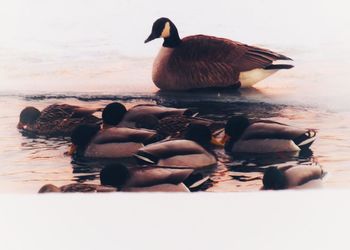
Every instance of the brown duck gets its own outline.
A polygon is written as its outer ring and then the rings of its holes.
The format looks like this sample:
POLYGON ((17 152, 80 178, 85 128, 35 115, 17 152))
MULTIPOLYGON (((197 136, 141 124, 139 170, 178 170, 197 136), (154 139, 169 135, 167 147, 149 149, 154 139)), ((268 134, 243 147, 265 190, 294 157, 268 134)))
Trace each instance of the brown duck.
POLYGON ((102 109, 96 108, 92 109, 76 106, 65 104, 53 104, 50 105, 40 112, 39 110, 34 107, 27 107, 22 110, 20 114, 20 119, 17 128, 23 132, 28 134, 51 137, 60 136, 70 136, 73 130, 78 126, 82 124, 95 124, 100 122, 100 119, 92 114, 102 109))

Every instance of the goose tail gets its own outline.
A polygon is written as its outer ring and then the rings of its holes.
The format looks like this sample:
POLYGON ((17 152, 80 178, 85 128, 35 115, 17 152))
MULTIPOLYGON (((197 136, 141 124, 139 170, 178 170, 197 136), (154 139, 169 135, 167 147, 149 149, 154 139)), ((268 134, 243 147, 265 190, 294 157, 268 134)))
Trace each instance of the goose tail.
POLYGON ((264 68, 266 70, 275 70, 286 69, 290 69, 294 67, 294 65, 286 64, 272 64, 264 68))

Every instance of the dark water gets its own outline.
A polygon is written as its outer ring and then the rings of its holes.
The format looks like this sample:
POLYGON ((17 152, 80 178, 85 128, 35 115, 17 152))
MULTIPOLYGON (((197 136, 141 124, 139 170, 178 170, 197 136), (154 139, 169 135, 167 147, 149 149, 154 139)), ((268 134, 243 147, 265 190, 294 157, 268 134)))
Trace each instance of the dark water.
POLYGON ((98 173, 101 167, 97 164, 89 164, 77 165, 71 163, 71 158, 64 155, 67 150, 69 143, 69 138, 55 138, 51 139, 39 138, 28 138, 21 135, 16 128, 19 112, 26 106, 32 105, 41 109, 53 103, 66 103, 92 107, 103 106, 112 101, 121 101, 128 107, 141 103, 154 103, 171 107, 189 107, 197 109, 201 117, 224 121, 232 114, 247 114, 250 118, 269 119, 289 124, 294 126, 314 128, 319 129, 318 138, 310 151, 290 154, 281 153, 265 155, 251 155, 247 154, 229 155, 220 149, 215 151, 219 158, 220 164, 213 172, 209 181, 205 183, 202 190, 213 191, 236 191, 259 190, 261 186, 261 179, 263 168, 270 166, 295 165, 302 164, 306 165, 317 164, 321 165, 327 173, 326 177, 322 180, 322 187, 348 187, 347 180, 350 175, 347 165, 350 160, 348 155, 349 145, 347 138, 350 134, 346 115, 338 112, 328 111, 313 106, 297 105, 288 105, 269 102, 259 97, 260 93, 256 93, 256 90, 243 90, 241 91, 221 93, 216 92, 170 93, 157 93, 113 95, 75 93, 65 94, 4 95, 0 96, 0 105, 4 107, 0 119, 1 134, 2 139, 0 143, 1 156, 0 179, 0 192, 36 192, 43 184, 50 183, 57 185, 62 185, 74 182, 89 183, 99 183, 98 173))

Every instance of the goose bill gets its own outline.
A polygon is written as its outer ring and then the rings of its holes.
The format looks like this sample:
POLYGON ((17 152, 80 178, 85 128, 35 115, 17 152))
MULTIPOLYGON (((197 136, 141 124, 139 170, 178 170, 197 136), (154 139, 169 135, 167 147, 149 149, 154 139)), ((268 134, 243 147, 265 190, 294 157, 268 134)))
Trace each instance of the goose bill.
POLYGON ((148 38, 143 42, 146 43, 147 43, 157 38, 155 35, 151 34, 150 34, 148 38))

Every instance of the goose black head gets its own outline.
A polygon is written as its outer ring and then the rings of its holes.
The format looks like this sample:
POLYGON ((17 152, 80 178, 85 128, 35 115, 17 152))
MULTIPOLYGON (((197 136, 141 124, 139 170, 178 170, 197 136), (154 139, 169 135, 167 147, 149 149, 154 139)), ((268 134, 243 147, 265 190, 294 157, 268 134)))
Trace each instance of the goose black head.
POLYGON ((27 125, 31 125, 35 123, 36 121, 40 116, 41 112, 37 109, 34 107, 30 107, 32 106, 24 108, 22 111, 21 110, 19 122, 17 126, 20 129, 25 129, 27 125))
POLYGON ((163 17, 158 19, 154 22, 152 27, 152 31, 148 38, 145 40, 145 44, 146 43, 158 38, 164 38, 164 41, 163 46, 166 47, 170 47, 172 48, 177 46, 181 43, 181 39, 179 37, 177 29, 170 19, 163 17))

